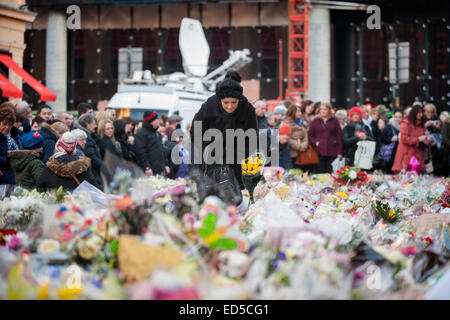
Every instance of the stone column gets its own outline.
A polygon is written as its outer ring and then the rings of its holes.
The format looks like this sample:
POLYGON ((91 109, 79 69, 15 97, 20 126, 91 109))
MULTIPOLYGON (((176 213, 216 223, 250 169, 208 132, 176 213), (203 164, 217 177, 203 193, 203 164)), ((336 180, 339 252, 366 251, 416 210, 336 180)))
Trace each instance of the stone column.
POLYGON ((308 98, 314 101, 330 102, 331 88, 330 89, 331 78, 330 35, 330 16, 329 9, 320 6, 314 5, 313 6, 310 12, 309 47, 309 96, 308 98))
POLYGON ((46 37, 46 86, 57 95, 57 100, 53 102, 46 102, 52 107, 54 112, 62 112, 67 110, 67 29, 66 20, 67 18, 65 13, 56 11, 50 11, 48 14, 46 37))

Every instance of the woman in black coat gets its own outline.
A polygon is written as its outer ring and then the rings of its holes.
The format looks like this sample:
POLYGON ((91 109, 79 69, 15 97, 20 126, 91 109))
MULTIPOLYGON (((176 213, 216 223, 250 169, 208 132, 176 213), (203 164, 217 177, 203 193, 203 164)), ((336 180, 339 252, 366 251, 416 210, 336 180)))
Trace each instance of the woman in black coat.
POLYGON ((350 110, 349 114, 350 122, 343 130, 344 153, 349 165, 352 166, 354 165, 354 159, 357 148, 357 142, 364 140, 375 141, 375 140, 371 133, 370 128, 361 121, 362 113, 359 107, 355 107, 350 110))
POLYGON ((122 154, 124 159, 131 162, 135 162, 135 156, 132 145, 131 145, 127 142, 128 138, 128 134, 126 132, 126 127, 127 123, 125 119, 121 119, 119 120, 115 120, 113 124, 114 126, 114 135, 116 139, 119 143, 121 147, 122 154))
POLYGON ((388 145, 394 142, 394 145, 391 156, 389 160, 385 165, 384 172, 391 174, 393 173, 391 169, 393 165, 395 159, 395 155, 397 150, 399 138, 400 129, 400 125, 403 116, 401 111, 396 111, 393 116, 389 123, 383 130, 380 135, 380 141, 382 146, 388 145))
MULTIPOLYGON (((241 129, 245 132, 249 129, 255 130, 256 136, 258 136, 257 121, 254 108, 243 95, 243 88, 235 81, 230 79, 226 79, 216 88, 216 94, 211 97, 202 105, 200 110, 195 114, 190 131, 191 143, 191 156, 192 162, 196 168, 204 170, 204 164, 207 168, 215 164, 206 164, 203 155, 205 148, 213 142, 203 139, 205 131, 209 129, 217 129, 222 133, 223 141, 223 163, 226 164, 227 154, 225 129, 230 129, 234 130, 241 129), (195 163, 197 159, 199 163, 195 163)), ((234 142, 234 160, 230 167, 232 168, 241 188, 244 189, 244 185, 242 180, 241 165, 242 159, 238 158, 237 146, 234 142)), ((244 156, 247 157, 257 150, 257 145, 250 145, 246 143, 244 156)))
POLYGON ((99 124, 98 130, 98 134, 100 138, 99 146, 103 161, 105 157, 106 150, 108 150, 118 157, 120 158, 124 158, 123 155, 122 148, 120 144, 116 139, 114 135, 115 128, 113 122, 110 120, 102 120, 99 124))

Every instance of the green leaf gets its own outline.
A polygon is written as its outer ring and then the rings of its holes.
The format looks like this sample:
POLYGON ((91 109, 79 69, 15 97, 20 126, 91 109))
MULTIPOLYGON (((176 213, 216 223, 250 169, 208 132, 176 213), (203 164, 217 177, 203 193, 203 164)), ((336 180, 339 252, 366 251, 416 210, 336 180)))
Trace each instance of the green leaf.
POLYGON ((215 242, 212 245, 211 243, 210 249, 214 250, 218 249, 229 250, 237 248, 238 244, 237 244, 236 240, 235 240, 231 238, 221 238, 215 242))
POLYGON ((217 218, 215 214, 210 212, 207 216, 203 221, 204 228, 208 234, 212 233, 215 229, 216 228, 217 218))
POLYGON ((110 251, 115 255, 119 254, 118 253, 119 245, 119 241, 117 240, 112 240, 114 241, 110 242, 110 251))

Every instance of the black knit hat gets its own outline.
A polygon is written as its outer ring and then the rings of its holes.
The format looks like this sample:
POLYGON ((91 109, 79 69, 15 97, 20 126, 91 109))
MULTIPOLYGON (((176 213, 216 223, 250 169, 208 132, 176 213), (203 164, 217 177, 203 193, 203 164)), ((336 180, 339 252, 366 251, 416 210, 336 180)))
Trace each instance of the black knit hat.
POLYGON ((158 118, 158 114, 156 112, 152 111, 145 111, 143 117, 143 122, 149 122, 149 123, 158 118))
POLYGON ((230 79, 225 79, 216 89, 216 95, 220 100, 226 98, 235 98, 239 99, 239 100, 243 98, 243 89, 238 82, 235 81, 230 79))

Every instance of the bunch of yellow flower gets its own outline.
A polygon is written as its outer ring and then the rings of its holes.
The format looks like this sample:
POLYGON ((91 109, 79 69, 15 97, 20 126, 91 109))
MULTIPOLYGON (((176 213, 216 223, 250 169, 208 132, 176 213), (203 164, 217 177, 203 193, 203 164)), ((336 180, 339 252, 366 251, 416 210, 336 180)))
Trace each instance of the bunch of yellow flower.
POLYGON ((242 161, 241 166, 242 164, 242 174, 245 175, 254 175, 258 173, 261 169, 263 165, 263 161, 258 156, 252 157, 252 156, 242 161))

